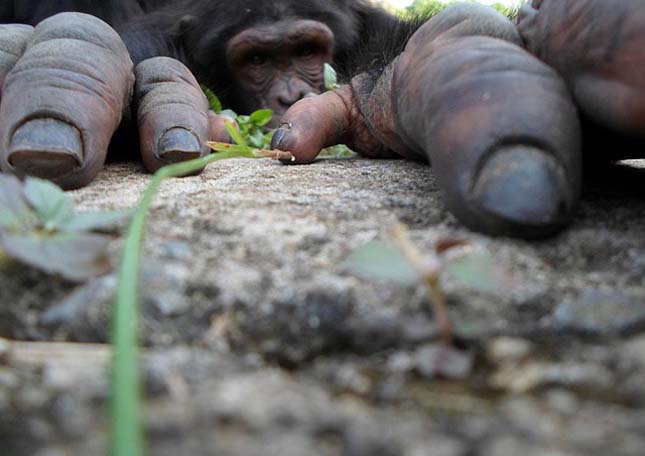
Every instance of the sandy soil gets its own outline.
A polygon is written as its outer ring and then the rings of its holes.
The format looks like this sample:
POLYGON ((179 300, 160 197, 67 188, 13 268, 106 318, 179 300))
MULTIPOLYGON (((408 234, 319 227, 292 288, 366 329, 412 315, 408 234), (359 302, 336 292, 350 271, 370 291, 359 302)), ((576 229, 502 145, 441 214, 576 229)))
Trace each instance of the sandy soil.
MULTIPOLYGON (((234 160, 212 165, 202 175, 166 182, 155 205, 146 236, 141 334, 146 397, 145 422, 151 455, 469 455, 641 455, 645 446, 645 173, 642 162, 602 170, 592 177, 571 226, 556 238, 535 242, 488 238, 465 230, 443 208, 441 196, 427 166, 412 161, 323 160, 309 166, 288 167, 266 160, 234 160), (437 333, 424 289, 357 278, 344 264, 348 255, 367 241, 382 238, 397 221, 407 224, 420 251, 430 251, 437 240, 455 237, 472 241, 469 249, 486 250, 509 275, 508 285, 487 293, 446 282, 452 320, 461 346, 472 355, 472 370, 461 379, 437 379, 435 363, 437 333)), ((105 345, 115 281, 113 274, 84 284, 71 284, 19 265, 5 266, 0 277, 0 443, 2 455, 25 454, 41 456, 105 454, 108 349, 105 345)), ((110 165, 92 186, 72 193, 80 210, 132 208, 150 178, 136 165, 110 165)))

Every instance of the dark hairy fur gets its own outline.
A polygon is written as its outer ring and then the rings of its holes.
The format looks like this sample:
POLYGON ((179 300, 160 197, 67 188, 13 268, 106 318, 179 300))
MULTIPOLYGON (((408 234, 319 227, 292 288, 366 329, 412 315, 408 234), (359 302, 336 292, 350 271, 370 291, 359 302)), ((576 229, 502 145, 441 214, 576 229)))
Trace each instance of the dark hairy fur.
POLYGON ((121 32, 135 63, 153 56, 164 55, 177 58, 185 63, 193 72, 199 81, 213 89, 222 99, 225 105, 235 108, 244 105, 243 94, 235 92, 235 81, 226 63, 225 44, 235 35, 245 29, 289 19, 309 19, 324 23, 333 31, 335 40, 333 63, 343 82, 360 72, 369 71, 376 78, 387 64, 401 52, 408 39, 423 21, 404 21, 362 0, 278 0, 268 1, 246 0, 182 0, 129 22, 121 32))
POLYGON ((0 23, 22 23, 35 25, 48 17, 61 12, 80 12, 94 15, 115 26, 126 22, 136 16, 168 2, 167 0, 1 0, 0 5, 0 23))
POLYGON ((358 73, 365 72, 375 81, 388 63, 400 53, 408 39, 424 21, 418 20, 402 20, 361 0, 275 0, 269 1, 243 0, 4 0, 0 4, 0 23, 15 22, 35 25, 44 18, 63 11, 77 11, 95 15, 109 23, 121 34, 135 64, 150 57, 165 56, 176 58, 188 66, 200 82, 215 90, 225 104, 235 109, 244 105, 244 94, 237 91, 234 78, 226 63, 225 46, 230 39, 244 29, 290 19, 310 19, 324 23, 333 31, 335 40, 333 63, 339 74, 341 81, 346 82, 358 73))

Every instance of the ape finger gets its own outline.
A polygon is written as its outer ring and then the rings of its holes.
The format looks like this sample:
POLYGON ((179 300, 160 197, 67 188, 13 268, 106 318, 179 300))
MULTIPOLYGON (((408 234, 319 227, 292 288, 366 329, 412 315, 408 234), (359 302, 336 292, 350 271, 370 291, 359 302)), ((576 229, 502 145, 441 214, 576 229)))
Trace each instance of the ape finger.
POLYGON ((641 0, 625 0, 618 2, 607 0, 546 0, 533 2, 532 7, 525 6, 518 18, 518 28, 528 50, 555 69, 564 77, 581 112, 596 124, 622 134, 645 137, 645 7, 641 0))
POLYGON ((205 144, 210 134, 209 110, 206 98, 191 72, 179 60, 163 57, 156 57, 143 61, 135 67, 136 80, 135 93, 142 159, 148 170, 154 171, 164 165, 200 157, 209 153, 205 144))
POLYGON ((564 83, 554 71, 515 45, 486 37, 465 37, 409 46, 396 64, 392 90, 396 101, 397 122, 402 136, 427 152, 435 174, 444 192, 446 204, 461 221, 472 228, 494 234, 506 234, 530 237, 549 235, 566 221, 579 194, 581 177, 580 129, 576 111, 564 83))
POLYGON ((16 24, 10 24, 6 25, 0 25, 0 96, 1 98, 2 87, 6 76, 18 60, 22 55, 33 32, 33 27, 28 25, 16 24))
POLYGON ((228 132, 226 126, 226 122, 234 126, 232 127, 239 131, 239 127, 234 118, 224 115, 209 111, 208 115, 209 121, 209 140, 212 141, 228 143, 232 143, 233 139, 228 132))
POLYGON ((377 156, 382 156, 385 152, 384 146, 376 140, 365 124, 355 102, 354 97, 349 86, 343 86, 337 90, 312 97, 305 98, 297 102, 287 111, 273 137, 272 148, 291 152, 296 159, 283 162, 290 164, 303 164, 312 162, 323 148, 339 144, 346 144, 351 148, 366 155, 377 156))
POLYGON ((117 33, 108 25, 95 17, 79 13, 63 13, 44 20, 36 27, 24 53, 6 77, 3 88, 0 112, 0 165, 3 170, 22 175, 28 174, 51 179, 65 188, 73 188, 85 185, 91 181, 102 167, 110 140, 128 106, 134 79, 131 60, 125 47, 117 33))

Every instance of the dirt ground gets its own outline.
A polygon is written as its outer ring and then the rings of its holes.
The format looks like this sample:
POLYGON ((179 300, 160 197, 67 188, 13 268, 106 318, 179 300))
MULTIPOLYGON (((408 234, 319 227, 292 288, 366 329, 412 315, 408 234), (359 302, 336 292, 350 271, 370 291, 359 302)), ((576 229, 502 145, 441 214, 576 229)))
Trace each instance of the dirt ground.
MULTIPOLYGON (((444 208, 429 166, 410 161, 322 160, 310 166, 287 167, 268 160, 233 160, 212 165, 200 176, 167 181, 156 202, 146 235, 141 333, 145 349, 142 360, 145 389, 145 421, 150 455, 344 455, 348 456, 609 455, 643 455, 645 447, 645 168, 642 162, 604 169, 592 177, 571 226, 554 239, 536 242, 489 238, 464 230, 444 208), (486 293, 447 283, 451 316, 460 345, 471 354, 472 367, 448 380, 436 377, 437 332, 423 288, 376 282, 355 276, 344 263, 348 255, 369 240, 382 238, 397 221, 408 225, 417 248, 427 252, 442 238, 463 238, 473 242, 467 249, 487 250, 510 277, 507 285, 486 293)), ((46 276, 26 267, 10 265, 0 273, 0 454, 47 456, 104 454, 107 433, 105 415, 108 379, 108 324, 115 286, 114 274, 81 285, 46 276)), ((80 210, 131 208, 150 179, 137 165, 110 165, 90 187, 72 193, 80 210)))

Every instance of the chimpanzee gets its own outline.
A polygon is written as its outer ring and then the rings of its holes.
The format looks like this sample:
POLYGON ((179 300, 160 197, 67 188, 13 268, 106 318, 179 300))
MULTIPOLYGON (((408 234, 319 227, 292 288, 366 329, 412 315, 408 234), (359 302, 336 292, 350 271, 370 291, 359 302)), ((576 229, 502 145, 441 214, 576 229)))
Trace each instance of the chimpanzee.
MULTIPOLYGON (((565 81, 554 70, 522 48, 525 40, 534 54, 541 41, 553 36, 556 61, 559 46, 569 46, 549 24, 523 28, 523 37, 509 20, 491 9, 474 4, 456 4, 425 23, 399 20, 360 0, 237 0, 187 0, 153 8, 140 18, 116 25, 126 45, 106 23, 82 14, 58 14, 39 23, 34 31, 15 25, 0 31, 0 81, 4 78, 0 111, 0 164, 4 170, 46 176, 70 188, 88 183, 100 169, 111 137, 127 108, 134 77, 130 56, 137 64, 134 102, 144 163, 151 171, 162 164, 205 154, 203 140, 219 132, 220 119, 208 114, 207 103, 192 73, 216 90, 229 106, 242 111, 267 106, 280 114, 300 97, 282 118, 273 146, 293 152, 301 164, 312 160, 323 146, 344 142, 367 156, 400 156, 430 160, 449 207, 467 226, 494 234, 541 236, 551 233, 565 221, 579 193, 581 168, 580 129, 577 111, 565 81), (349 84, 313 98, 305 95, 322 91, 322 63, 331 60, 348 78, 349 84), (543 36, 532 45, 525 30, 540 30, 543 36)), ((610 17, 636 16, 638 0, 626 0, 617 6, 610 0, 570 0, 571 9, 560 11, 555 23, 581 20, 573 6, 606 8, 610 17)), ((606 18, 592 14, 584 18, 593 37, 610 47, 617 42, 619 55, 622 41, 613 37, 626 29, 618 22, 608 31, 592 26, 606 18)), ((632 61, 643 63, 642 53, 625 51, 632 61)), ((615 75, 602 66, 602 73, 611 83, 615 75)), ((607 54, 591 57, 591 67, 605 58, 607 54)), ((585 53, 587 48, 574 46, 571 53, 585 53)))
POLYGON ((273 108, 276 122, 288 107, 303 96, 323 91, 323 63, 333 61, 342 71, 370 36, 394 29, 403 22, 361 0, 277 0, 262 2, 251 0, 187 0, 176 2, 165 0, 109 0, 109 7, 98 8, 98 3, 89 0, 33 1, 11 3, 1 6, 0 18, 34 24, 43 16, 58 10, 94 11, 113 24, 121 38, 107 25, 95 18, 76 13, 54 15, 38 23, 33 31, 23 26, 0 26, 0 48, 5 50, 0 60, 0 82, 4 80, 0 110, 0 165, 5 171, 47 177, 67 188, 82 186, 91 181, 103 164, 108 144, 123 116, 136 119, 143 162, 151 171, 164 164, 207 154, 204 140, 224 134, 223 119, 211 114, 196 79, 214 89, 227 106, 243 113, 261 107, 273 108), (134 92, 133 115, 129 110, 130 92, 134 92))

